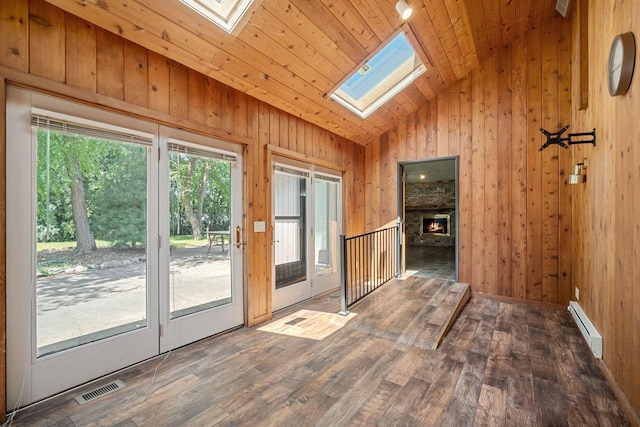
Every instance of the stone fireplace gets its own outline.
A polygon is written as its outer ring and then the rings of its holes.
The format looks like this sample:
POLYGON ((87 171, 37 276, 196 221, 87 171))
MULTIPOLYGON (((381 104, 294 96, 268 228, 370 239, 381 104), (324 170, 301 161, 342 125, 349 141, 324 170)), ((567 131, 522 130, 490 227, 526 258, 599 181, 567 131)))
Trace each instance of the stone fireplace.
POLYGON ((455 191, 455 180, 407 183, 405 190, 405 231, 408 245, 448 247, 455 247, 456 216, 455 207, 456 196, 455 191))

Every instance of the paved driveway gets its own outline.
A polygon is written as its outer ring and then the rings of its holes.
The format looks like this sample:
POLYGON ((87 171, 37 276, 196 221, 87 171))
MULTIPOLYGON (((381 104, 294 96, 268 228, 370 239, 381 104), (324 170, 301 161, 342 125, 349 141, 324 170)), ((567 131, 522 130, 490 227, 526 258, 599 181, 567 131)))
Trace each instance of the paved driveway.
MULTIPOLYGON (((108 330, 107 335, 133 329, 145 325, 147 292, 146 277, 147 264, 143 262, 114 268, 90 270, 85 272, 37 278, 37 328, 38 346, 44 354, 54 349, 68 348, 83 342, 94 340, 105 335, 102 331, 108 330)), ((172 312, 230 297, 230 260, 228 252, 223 254, 220 247, 214 247, 207 254, 207 246, 194 248, 176 249, 172 251, 171 260, 169 299, 172 312)))

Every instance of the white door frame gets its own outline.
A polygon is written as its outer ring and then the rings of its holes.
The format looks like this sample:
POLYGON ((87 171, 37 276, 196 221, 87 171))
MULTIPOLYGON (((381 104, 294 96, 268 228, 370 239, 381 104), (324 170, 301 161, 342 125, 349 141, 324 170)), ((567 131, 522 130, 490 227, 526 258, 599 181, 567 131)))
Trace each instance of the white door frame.
POLYGON ((7 407, 12 408, 25 405, 153 356, 157 354, 158 327, 157 292, 153 292, 150 284, 157 283, 157 251, 147 251, 147 292, 146 327, 42 357, 37 357, 35 302, 36 293, 34 267, 36 250, 35 243, 35 161, 31 115, 33 108, 45 109, 55 114, 68 115, 87 123, 98 121, 100 127, 113 129, 120 127, 131 133, 153 138, 153 146, 148 154, 147 205, 147 240, 151 241, 157 237, 157 215, 149 215, 153 211, 157 211, 157 187, 149 177, 157 176, 157 162, 151 161, 157 151, 157 139, 153 135, 157 125, 9 86, 7 92, 7 187, 12 189, 7 192, 7 241, 12 243, 7 255, 7 407), (112 355, 105 359, 104 354, 112 355))
MULTIPOLYGON (((338 236, 342 231, 342 180, 341 173, 330 169, 278 156, 274 156, 271 167, 272 173, 272 183, 276 183, 274 177, 276 166, 307 174, 307 225, 307 276, 306 280, 286 287, 282 289, 276 289, 275 258, 275 239, 272 243, 273 258, 272 267, 272 310, 275 311, 305 300, 338 287, 341 267, 338 262, 336 271, 332 274, 316 277, 315 272, 315 224, 315 173, 337 179, 339 184, 337 197, 338 203, 338 236)), ((275 226, 275 188, 272 192, 272 220, 275 226)))

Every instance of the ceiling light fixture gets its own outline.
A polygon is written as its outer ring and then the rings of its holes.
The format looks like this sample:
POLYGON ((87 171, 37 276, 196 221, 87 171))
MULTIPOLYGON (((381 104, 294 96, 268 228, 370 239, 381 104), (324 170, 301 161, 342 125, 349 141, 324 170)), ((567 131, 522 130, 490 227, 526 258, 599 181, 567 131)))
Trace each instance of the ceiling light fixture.
POLYGON ((398 0, 398 1, 395 6, 396 9, 400 15, 403 20, 404 20, 408 19, 411 15, 412 13, 412 9, 405 0, 398 0))

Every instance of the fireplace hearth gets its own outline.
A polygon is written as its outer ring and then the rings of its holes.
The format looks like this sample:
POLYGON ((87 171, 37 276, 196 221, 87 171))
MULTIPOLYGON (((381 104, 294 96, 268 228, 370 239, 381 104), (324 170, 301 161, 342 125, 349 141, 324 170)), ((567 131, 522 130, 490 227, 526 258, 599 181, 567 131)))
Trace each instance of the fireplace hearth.
POLYGON ((422 216, 422 226, 421 230, 422 234, 425 234, 441 236, 450 236, 450 214, 429 214, 422 216))

